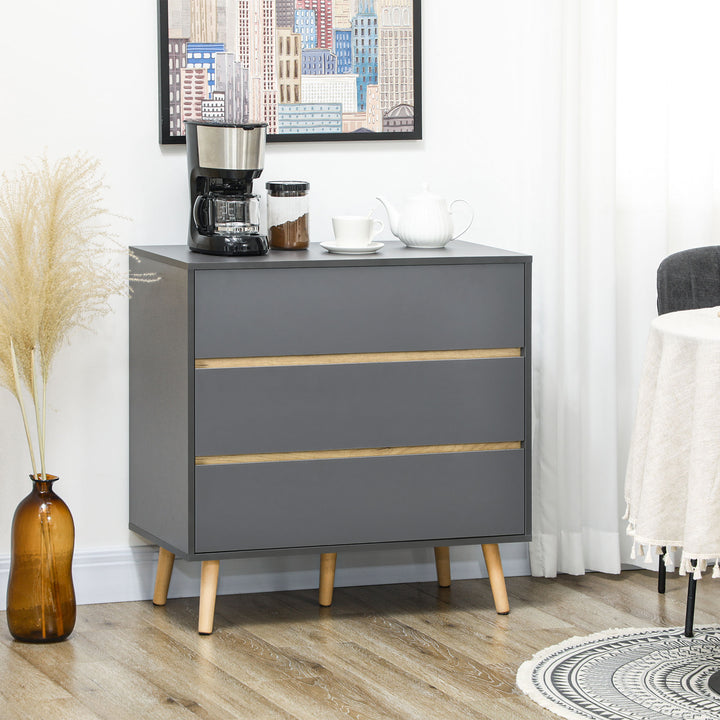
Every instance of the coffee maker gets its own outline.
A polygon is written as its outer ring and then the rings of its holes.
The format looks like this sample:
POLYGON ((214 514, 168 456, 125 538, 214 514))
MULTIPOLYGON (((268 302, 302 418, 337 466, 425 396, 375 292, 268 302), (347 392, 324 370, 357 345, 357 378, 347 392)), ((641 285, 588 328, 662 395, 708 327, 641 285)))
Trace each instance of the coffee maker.
POLYGON ((190 193, 190 216, 188 244, 192 251, 217 255, 262 255, 268 253, 268 239, 259 233, 259 197, 253 194, 253 181, 262 173, 266 138, 266 123, 236 124, 206 121, 186 120, 185 124, 190 193))

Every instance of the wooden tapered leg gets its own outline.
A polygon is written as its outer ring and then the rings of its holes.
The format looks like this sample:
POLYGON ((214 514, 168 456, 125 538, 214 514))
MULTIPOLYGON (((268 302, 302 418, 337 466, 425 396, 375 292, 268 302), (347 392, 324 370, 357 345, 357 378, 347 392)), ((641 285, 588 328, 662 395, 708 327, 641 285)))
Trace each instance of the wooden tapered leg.
POLYGON ((214 615, 219 573, 219 560, 208 560, 202 562, 201 569, 201 581, 199 609, 198 633, 206 635, 213 633, 214 615))
POLYGON ((337 553, 322 553, 320 561, 319 603, 321 606, 328 607, 332 604, 337 553))
POLYGON ((171 578, 174 563, 175 555, 164 548, 160 547, 158 557, 158 561, 153 598, 153 605, 162 606, 166 604, 169 586, 171 578))
POLYGON ((505 581, 498 544, 483 544, 482 549, 486 566, 488 571, 490 583, 496 610, 498 614, 508 614, 510 610, 505 581))
POLYGON ((440 587, 449 587, 451 584, 451 572, 449 551, 449 547, 446 546, 434 547, 436 569, 437 573, 438 583, 440 587))

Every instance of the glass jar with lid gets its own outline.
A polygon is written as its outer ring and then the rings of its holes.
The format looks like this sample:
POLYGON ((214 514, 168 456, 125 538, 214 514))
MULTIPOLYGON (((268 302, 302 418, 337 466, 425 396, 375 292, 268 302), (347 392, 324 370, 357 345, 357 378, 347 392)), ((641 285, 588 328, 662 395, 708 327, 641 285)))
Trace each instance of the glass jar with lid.
POLYGON ((309 243, 309 183, 305 181, 266 181, 269 244, 271 248, 291 250, 306 249, 309 243))

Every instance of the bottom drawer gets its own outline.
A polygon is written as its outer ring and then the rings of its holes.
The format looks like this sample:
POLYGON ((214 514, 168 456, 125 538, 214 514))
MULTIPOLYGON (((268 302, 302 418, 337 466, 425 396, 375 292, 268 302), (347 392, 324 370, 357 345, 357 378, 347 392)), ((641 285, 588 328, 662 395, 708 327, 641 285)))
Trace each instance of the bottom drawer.
POLYGON ((224 465, 195 467, 195 552, 200 553, 443 539, 483 537, 524 534, 524 450, 496 451, 224 465))

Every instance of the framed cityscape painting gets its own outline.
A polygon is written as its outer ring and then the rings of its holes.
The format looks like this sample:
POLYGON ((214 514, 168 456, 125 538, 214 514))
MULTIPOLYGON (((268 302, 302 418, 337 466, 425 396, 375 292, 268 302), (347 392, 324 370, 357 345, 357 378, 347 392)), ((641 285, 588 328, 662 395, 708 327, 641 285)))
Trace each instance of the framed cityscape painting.
POLYGON ((225 123, 267 123, 267 141, 387 140, 418 139, 422 137, 421 96, 421 23, 420 0, 159 0, 160 141, 164 144, 185 143, 185 121, 191 119, 225 123))

